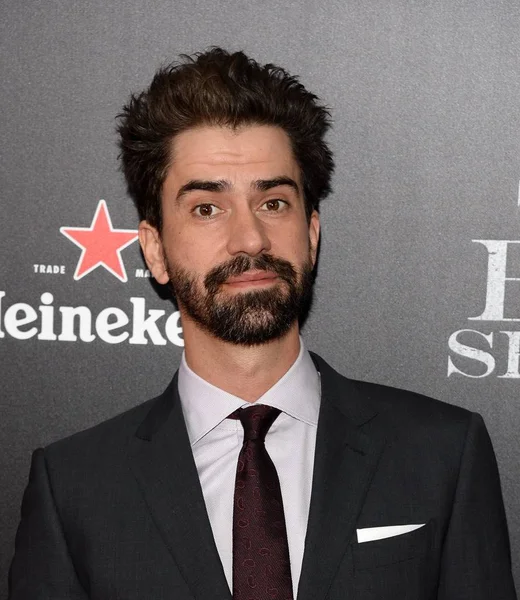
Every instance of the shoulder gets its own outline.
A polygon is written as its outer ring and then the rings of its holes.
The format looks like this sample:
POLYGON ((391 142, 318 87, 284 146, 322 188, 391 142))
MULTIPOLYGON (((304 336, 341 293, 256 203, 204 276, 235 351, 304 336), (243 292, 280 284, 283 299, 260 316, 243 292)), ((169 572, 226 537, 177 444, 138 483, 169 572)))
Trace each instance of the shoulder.
POLYGON ((120 454, 126 452, 129 441, 136 435, 141 425, 155 415, 169 411, 174 401, 174 391, 177 384, 177 379, 175 375, 172 381, 163 393, 105 421, 48 445, 44 450, 47 461, 52 464, 82 464, 97 465, 109 464, 112 460, 117 461, 120 454))
MULTIPOLYGON (((318 365, 322 381, 322 409, 326 411, 327 406, 340 411, 369 443, 380 443, 385 449, 383 461, 391 472, 422 473, 429 472, 436 478, 448 476, 451 481, 456 482, 464 457, 475 457, 489 465, 493 465, 495 460, 491 441, 481 416, 464 408, 414 392, 383 385, 349 379, 338 373, 318 357, 318 365)), ((494 472, 491 466, 488 472, 494 472)))
POLYGON ((443 422, 460 422, 467 423, 472 413, 468 410, 459 406, 408 390, 363 381, 349 380, 351 383, 366 400, 374 404, 381 413, 390 413, 407 422, 422 420, 431 420, 443 422))
POLYGON ((359 424, 366 422, 368 428, 378 428, 386 432, 387 437, 404 436, 410 440, 417 436, 425 441, 452 437, 458 440, 464 439, 470 426, 475 422, 479 424, 483 422, 480 416, 464 408, 411 391, 374 383, 350 379, 338 373, 322 359, 314 355, 315 361, 322 375, 322 386, 324 397, 329 396, 340 410, 353 417, 359 424))

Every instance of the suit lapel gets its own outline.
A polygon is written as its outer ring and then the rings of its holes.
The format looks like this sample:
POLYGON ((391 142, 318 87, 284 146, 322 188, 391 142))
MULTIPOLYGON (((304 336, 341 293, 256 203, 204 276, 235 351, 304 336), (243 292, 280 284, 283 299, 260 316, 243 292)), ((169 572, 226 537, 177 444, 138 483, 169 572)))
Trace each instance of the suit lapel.
POLYGON ((177 375, 171 384, 154 405, 131 442, 131 466, 153 518, 182 575, 196 600, 232 599, 214 541, 186 428, 177 387, 177 375))
POLYGON ((376 411, 365 398, 361 398, 354 383, 340 376, 319 357, 312 355, 321 376, 322 398, 317 434, 311 502, 302 569, 298 592, 298 600, 321 600, 325 598, 341 560, 353 535, 357 519, 384 445, 384 440, 371 438, 361 430, 361 426, 375 417, 376 411))

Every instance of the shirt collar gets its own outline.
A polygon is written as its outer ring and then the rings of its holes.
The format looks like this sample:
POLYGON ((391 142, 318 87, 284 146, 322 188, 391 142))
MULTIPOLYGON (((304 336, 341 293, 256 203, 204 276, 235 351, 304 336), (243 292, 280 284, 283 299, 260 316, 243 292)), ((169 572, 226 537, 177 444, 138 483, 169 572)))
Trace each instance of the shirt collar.
MULTIPOLYGON (((211 384, 196 374, 188 365, 183 352, 178 374, 178 388, 190 442, 192 446, 236 409, 250 405, 250 403, 211 384)), ((298 357, 289 369, 257 402, 275 407, 294 418, 316 427, 318 419, 320 400, 320 384, 319 375, 309 354, 300 337, 300 351, 298 357)))

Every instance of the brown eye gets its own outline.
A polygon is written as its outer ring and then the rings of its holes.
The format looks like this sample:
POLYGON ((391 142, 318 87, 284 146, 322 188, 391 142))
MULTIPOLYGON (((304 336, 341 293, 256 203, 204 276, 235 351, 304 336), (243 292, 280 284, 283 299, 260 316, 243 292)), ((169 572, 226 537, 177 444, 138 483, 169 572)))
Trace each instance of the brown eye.
POLYGON ((198 205, 195 209, 195 213, 199 216, 204 217, 210 217, 214 215, 215 213, 215 206, 211 204, 207 203, 205 204, 198 205))
POLYGON ((261 206, 260 210, 264 211, 280 213, 285 211, 289 205, 285 200, 277 199, 272 199, 265 202, 261 206))
POLYGON ((280 214, 284 213, 289 207, 289 203, 287 201, 275 198, 264 202, 259 210, 280 214))
POLYGON ((278 211, 280 207, 280 201, 276 199, 274 199, 266 202, 266 209, 269 211, 278 211))

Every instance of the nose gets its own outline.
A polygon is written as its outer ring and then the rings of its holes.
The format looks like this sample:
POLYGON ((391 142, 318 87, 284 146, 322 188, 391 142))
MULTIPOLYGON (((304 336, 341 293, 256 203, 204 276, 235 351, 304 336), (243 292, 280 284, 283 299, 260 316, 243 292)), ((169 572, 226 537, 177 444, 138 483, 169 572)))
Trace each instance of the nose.
POLYGON ((268 252, 272 247, 263 222, 257 217, 253 211, 248 208, 234 214, 230 220, 230 228, 227 248, 229 255, 236 255, 240 253, 244 253, 251 256, 255 256, 263 252, 268 252))

